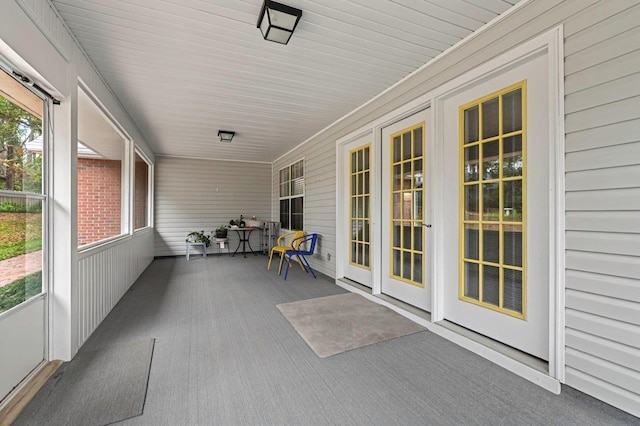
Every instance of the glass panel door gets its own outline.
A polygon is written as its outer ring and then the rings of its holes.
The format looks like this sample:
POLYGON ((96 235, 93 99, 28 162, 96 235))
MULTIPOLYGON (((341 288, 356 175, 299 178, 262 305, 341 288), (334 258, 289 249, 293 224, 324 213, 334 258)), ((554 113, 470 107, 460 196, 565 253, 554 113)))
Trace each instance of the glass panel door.
POLYGON ((430 159, 426 133, 430 125, 430 109, 425 109, 398 121, 382 129, 382 224, 381 292, 426 311, 431 311, 431 301, 430 268, 431 262, 429 224, 428 163, 430 159))

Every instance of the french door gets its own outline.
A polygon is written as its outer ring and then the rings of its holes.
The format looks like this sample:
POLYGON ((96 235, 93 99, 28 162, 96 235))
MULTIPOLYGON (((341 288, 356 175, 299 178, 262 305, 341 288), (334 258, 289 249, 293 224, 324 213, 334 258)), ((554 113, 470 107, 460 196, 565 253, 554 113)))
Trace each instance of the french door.
POLYGON ((538 56, 468 88, 446 100, 444 105, 444 162, 453 166, 445 168, 443 179, 446 209, 444 231, 448 235, 455 235, 457 244, 450 241, 443 253, 446 260, 445 275, 445 319, 545 360, 549 360, 549 260, 550 210, 548 90, 546 56, 538 56))
POLYGON ((425 109, 383 128, 381 140, 382 146, 381 226, 382 234, 381 292, 395 298, 424 310, 430 311, 431 297, 430 269, 431 265, 430 240, 430 217, 427 164, 429 159, 425 135, 430 127, 429 109, 425 109))

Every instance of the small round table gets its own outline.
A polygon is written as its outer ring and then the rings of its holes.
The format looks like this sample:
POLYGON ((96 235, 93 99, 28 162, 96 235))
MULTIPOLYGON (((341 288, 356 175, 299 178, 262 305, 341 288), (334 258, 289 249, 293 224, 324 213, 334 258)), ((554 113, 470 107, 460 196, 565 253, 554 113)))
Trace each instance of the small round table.
POLYGON ((246 228, 230 228, 231 230, 236 232, 239 238, 238 245, 232 256, 233 258, 239 250, 242 244, 242 253, 246 259, 246 247, 248 244, 250 252, 257 256, 257 254, 252 248, 249 241, 251 233, 255 230, 261 228, 256 228, 252 227, 250 228, 244 227, 246 228))

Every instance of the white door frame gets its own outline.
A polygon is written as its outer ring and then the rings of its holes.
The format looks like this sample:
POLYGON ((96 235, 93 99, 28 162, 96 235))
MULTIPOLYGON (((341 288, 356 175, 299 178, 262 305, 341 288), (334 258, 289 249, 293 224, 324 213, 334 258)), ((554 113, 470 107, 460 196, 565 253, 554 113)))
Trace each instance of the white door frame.
MULTIPOLYGON (((420 323, 432 331, 555 393, 560 393, 560 384, 565 381, 565 254, 564 145, 564 72, 563 27, 559 26, 496 57, 452 80, 392 111, 336 141, 338 154, 342 144, 371 132, 373 136, 372 143, 373 163, 378 170, 381 165, 381 128, 431 105, 432 125, 424 136, 434 141, 434 148, 431 158, 443 159, 443 101, 455 93, 507 69, 541 52, 546 52, 548 72, 549 162, 549 307, 549 370, 548 374, 533 369, 494 350, 453 332, 438 324, 444 317, 444 265, 440 249, 446 237, 438 226, 443 220, 443 211, 437 207, 443 203, 443 186, 440 181, 436 184, 437 176, 442 176, 442 161, 430 163, 430 186, 433 206, 432 231, 433 262, 431 271, 432 295, 431 320, 427 321, 376 297, 371 298, 420 323)), ((341 187, 344 177, 341 172, 344 159, 337 155, 336 191, 337 195, 336 226, 337 236, 346 231, 343 224, 344 210, 340 204, 345 189, 341 187)), ((372 221, 375 225, 372 230, 372 259, 380 259, 381 254, 380 215, 380 196, 373 207, 372 221)), ((379 295, 381 288, 381 269, 378 261, 372 263, 372 295, 379 295)), ((345 248, 336 243, 336 283, 343 277, 345 248)), ((378 172, 372 182, 372 191, 380 195, 381 185, 378 172)))
MULTIPOLYGON (((548 77, 548 108, 549 128, 548 141, 549 163, 549 303, 549 376, 564 382, 565 355, 564 350, 564 242, 564 105, 563 34, 562 25, 536 38, 497 57, 438 88, 433 95, 435 116, 433 126, 437 133, 435 137, 437 158, 443 159, 444 127, 443 104, 445 99, 473 85, 497 75, 506 70, 525 62, 534 55, 546 52, 548 77)), ((437 258, 434 262, 435 283, 434 308, 432 312, 432 321, 436 322, 444 319, 444 264, 439 250, 435 250, 437 258)), ((434 238, 436 247, 443 247, 445 237, 442 228, 434 227, 434 238)), ((444 186, 438 185, 434 192, 434 205, 442 205, 444 197, 444 186)), ((442 223, 444 219, 442 210, 434 209, 434 223, 442 223)), ((442 174, 442 160, 436 163, 438 175, 442 174)))

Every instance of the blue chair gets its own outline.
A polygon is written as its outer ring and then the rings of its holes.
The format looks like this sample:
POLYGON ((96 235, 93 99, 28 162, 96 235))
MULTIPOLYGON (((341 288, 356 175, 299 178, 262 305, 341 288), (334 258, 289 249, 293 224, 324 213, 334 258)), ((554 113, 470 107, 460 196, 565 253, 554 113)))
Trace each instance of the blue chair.
MULTIPOLYGON (((296 256, 301 264, 304 264, 305 270, 308 274, 310 271, 315 280, 317 278, 314 272, 306 258, 306 256, 310 256, 314 254, 318 236, 315 232, 296 239, 292 241, 292 246, 298 248, 285 250, 284 257, 289 257, 289 261, 294 256, 296 256)), ((290 262, 288 261, 286 266, 284 280, 288 279, 287 278, 290 262)))

